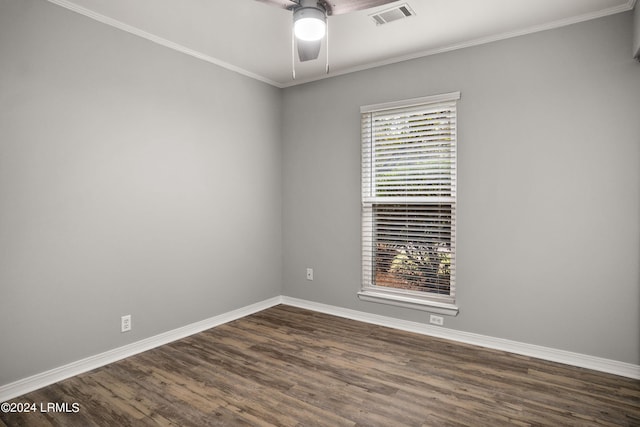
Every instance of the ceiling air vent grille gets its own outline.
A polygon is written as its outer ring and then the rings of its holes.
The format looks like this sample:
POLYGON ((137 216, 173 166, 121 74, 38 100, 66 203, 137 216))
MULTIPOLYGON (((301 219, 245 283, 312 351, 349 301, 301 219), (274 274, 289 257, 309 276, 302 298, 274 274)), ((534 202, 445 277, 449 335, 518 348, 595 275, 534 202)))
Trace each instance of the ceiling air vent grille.
POLYGON ((378 12, 374 14, 370 15, 376 23, 378 25, 382 25, 391 22, 406 18, 415 15, 415 12, 410 8, 408 4, 405 3, 398 6, 378 12))

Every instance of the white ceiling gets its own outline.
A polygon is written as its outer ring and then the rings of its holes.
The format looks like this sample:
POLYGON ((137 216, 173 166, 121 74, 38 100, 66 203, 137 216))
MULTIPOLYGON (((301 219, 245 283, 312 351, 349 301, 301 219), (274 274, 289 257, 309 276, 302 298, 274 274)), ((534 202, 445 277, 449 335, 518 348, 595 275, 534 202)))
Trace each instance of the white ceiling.
MULTIPOLYGON (((524 34, 571 24, 633 9, 635 0, 402 0, 379 8, 329 17, 329 58, 331 75, 335 75, 524 34), (374 12, 407 2, 417 15, 406 19, 378 26, 369 15, 374 12)), ((284 87, 325 78, 325 42, 318 60, 296 64, 296 80, 292 80, 291 12, 251 0, 48 0, 54 3, 108 24, 279 87, 284 87)))

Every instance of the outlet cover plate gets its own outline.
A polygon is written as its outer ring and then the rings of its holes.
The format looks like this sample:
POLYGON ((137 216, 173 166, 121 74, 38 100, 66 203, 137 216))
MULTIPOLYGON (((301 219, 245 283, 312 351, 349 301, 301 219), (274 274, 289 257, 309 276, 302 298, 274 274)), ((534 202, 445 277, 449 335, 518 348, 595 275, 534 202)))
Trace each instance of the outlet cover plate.
POLYGON ((132 326, 131 323, 131 315, 126 315, 121 317, 121 332, 126 332, 130 331, 132 326))
POLYGON ((429 323, 440 326, 443 326, 444 322, 444 318, 441 316, 439 316, 431 314, 429 318, 429 323))

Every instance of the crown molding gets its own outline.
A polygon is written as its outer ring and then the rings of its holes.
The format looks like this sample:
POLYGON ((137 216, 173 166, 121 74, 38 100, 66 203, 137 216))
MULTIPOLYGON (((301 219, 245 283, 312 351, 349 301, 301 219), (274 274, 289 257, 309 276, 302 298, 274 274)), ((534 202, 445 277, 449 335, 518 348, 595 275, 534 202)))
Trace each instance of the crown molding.
POLYGON ((281 89, 374 68, 429 56, 503 40, 553 29, 628 11, 633 9, 637 0, 629 0, 625 4, 540 25, 530 27, 523 29, 465 41, 433 49, 430 49, 357 66, 349 67, 334 71, 330 74, 323 74, 319 76, 284 82, 278 82, 198 51, 179 44, 80 6, 68 0, 46 0, 52 3, 105 24, 146 39, 163 46, 180 52, 281 89))
POLYGON ((279 88, 283 87, 280 83, 213 57, 196 50, 192 49, 145 31, 141 29, 122 22, 78 5, 68 0, 46 0, 52 3, 102 23, 143 38, 163 46, 193 57, 218 66, 248 77, 279 88))
POLYGON ((328 78, 384 66, 443 53, 509 39, 535 33, 559 28, 632 10, 637 0, 627 0, 629 1, 625 4, 593 12, 559 20, 544 24, 528 27, 524 29, 502 33, 495 35, 473 39, 433 49, 426 50, 387 59, 364 65, 345 68, 333 72, 329 75, 325 75, 281 84, 284 88, 312 82, 328 78))

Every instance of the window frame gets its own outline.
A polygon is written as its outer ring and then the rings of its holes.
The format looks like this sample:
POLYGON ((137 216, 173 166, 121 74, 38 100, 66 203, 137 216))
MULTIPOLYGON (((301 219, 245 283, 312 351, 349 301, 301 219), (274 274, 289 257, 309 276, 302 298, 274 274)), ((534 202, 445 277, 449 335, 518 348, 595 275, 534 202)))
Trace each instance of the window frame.
POLYGON ((362 286, 357 295, 360 300, 386 304, 454 316, 459 312, 455 296, 455 266, 456 214, 457 194, 456 190, 457 160, 457 102, 460 98, 460 91, 443 94, 377 104, 367 105, 360 108, 362 123, 361 147, 362 163, 361 175, 362 183, 361 212, 362 230, 362 286), (438 104, 447 104, 447 108, 454 108, 454 122, 451 134, 454 163, 451 168, 452 177, 451 190, 451 197, 446 198, 446 203, 451 203, 451 271, 449 285, 449 295, 444 295, 433 292, 413 290, 374 285, 373 280, 375 273, 375 249, 371 246, 375 245, 374 216, 374 206, 385 203, 390 204, 396 203, 409 205, 414 204, 418 206, 437 202, 437 197, 412 197, 404 199, 400 196, 382 197, 374 195, 374 167, 364 165, 373 163, 373 147, 375 143, 370 133, 365 133, 365 117, 394 110, 415 107, 423 107, 427 110, 438 106, 438 104), (371 260, 367 260, 368 253, 371 260))

